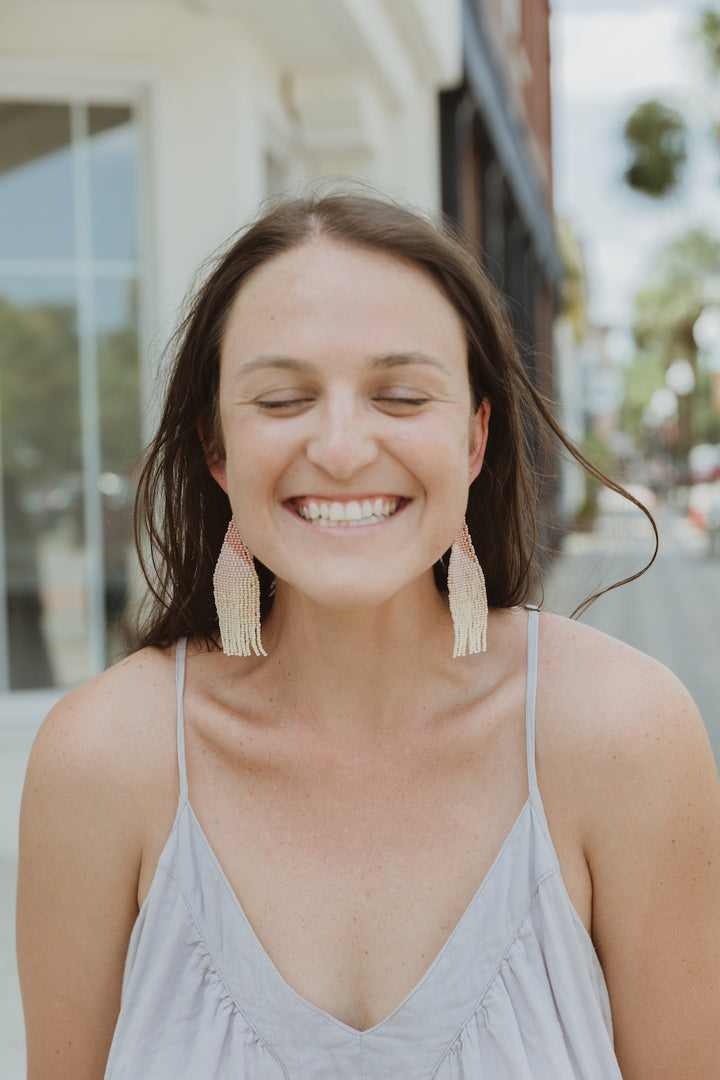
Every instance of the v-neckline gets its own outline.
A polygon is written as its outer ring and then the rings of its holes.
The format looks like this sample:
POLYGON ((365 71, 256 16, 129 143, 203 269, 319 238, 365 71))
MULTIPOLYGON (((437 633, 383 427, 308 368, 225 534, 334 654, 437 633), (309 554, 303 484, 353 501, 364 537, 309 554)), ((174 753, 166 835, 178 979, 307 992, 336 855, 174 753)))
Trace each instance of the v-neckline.
POLYGON ((188 814, 193 826, 206 850, 222 884, 231 897, 231 903, 258 955, 283 994, 289 995, 306 1008, 321 1016, 325 1020, 356 1037, 368 1037, 391 1023, 432 976, 433 972, 452 948, 464 925, 472 916, 502 860, 522 822, 532 809, 532 793, 530 792, 480 884, 443 944, 424 972, 403 999, 380 1021, 366 1029, 358 1029, 336 1017, 295 990, 279 970, 255 931, 234 889, 187 796, 181 800, 177 815, 179 820, 184 809, 188 814))
MULTIPOLYGON (((183 707, 186 641, 178 641, 175 669, 178 717, 177 732, 177 748, 181 787, 175 823, 157 868, 177 831, 185 810, 224 889, 231 896, 231 904, 259 961, 278 990, 287 1000, 296 1002, 307 1015, 308 1011, 352 1037, 365 1039, 388 1028, 408 1011, 412 1003, 455 947, 465 927, 470 923, 500 865, 509 846, 526 818, 536 817, 546 839, 547 873, 559 871, 559 865, 545 819, 538 788, 535 766, 535 703, 537 672, 538 620, 537 610, 528 609, 525 711, 525 735, 528 794, 509 831, 485 875, 453 929, 424 973, 398 1005, 384 1018, 367 1029, 356 1029, 310 1001, 292 987, 276 967, 255 931, 190 803, 186 767, 183 707)), ((520 897, 515 897, 511 907, 519 912, 520 897)), ((157 876, 157 870, 143 906, 147 903, 157 876)), ((529 837, 533 830, 529 825, 527 832, 529 837)), ((228 975, 225 981, 232 981, 232 976, 228 975)))

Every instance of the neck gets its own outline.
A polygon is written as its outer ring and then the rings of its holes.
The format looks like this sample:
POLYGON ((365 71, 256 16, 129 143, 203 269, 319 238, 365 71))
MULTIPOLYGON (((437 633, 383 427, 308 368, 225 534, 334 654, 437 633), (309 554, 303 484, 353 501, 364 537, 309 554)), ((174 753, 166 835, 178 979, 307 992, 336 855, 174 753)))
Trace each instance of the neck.
POLYGON ((390 723, 395 724, 412 702, 417 702, 417 686, 429 692, 434 680, 446 682, 452 663, 453 631, 446 599, 439 594, 430 575, 377 608, 342 612, 317 606, 306 597, 278 588, 272 611, 262 631, 268 654, 266 673, 294 711, 300 706, 316 723, 328 729, 377 730, 390 723))

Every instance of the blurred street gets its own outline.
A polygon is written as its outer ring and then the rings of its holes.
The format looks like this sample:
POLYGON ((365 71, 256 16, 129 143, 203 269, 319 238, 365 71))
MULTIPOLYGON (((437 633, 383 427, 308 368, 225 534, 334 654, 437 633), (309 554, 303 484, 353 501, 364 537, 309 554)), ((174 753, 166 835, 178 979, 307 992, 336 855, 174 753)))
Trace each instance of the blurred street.
MULTIPOLYGON (((650 655, 671 669, 690 690, 704 719, 717 761, 720 765, 720 558, 710 556, 708 539, 671 505, 656 511, 661 540, 660 552, 654 565, 643 577, 598 599, 582 617, 582 622, 621 639, 650 655)), ((626 510, 610 492, 592 533, 571 533, 566 539, 564 550, 545 580, 545 608, 567 616, 587 595, 641 568, 652 549, 652 534, 649 524, 639 512, 626 510)))

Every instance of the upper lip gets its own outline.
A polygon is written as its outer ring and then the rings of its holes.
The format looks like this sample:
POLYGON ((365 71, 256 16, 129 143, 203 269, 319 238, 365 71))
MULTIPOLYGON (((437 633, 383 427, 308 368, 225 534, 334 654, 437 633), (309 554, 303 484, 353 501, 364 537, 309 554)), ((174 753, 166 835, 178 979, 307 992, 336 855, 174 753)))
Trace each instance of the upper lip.
POLYGON ((373 492, 371 493, 344 495, 329 495, 305 494, 291 497, 288 501, 297 502, 311 501, 318 502, 337 502, 342 503, 372 501, 379 498, 385 501, 406 499, 408 497, 395 493, 390 494, 379 492, 373 492))

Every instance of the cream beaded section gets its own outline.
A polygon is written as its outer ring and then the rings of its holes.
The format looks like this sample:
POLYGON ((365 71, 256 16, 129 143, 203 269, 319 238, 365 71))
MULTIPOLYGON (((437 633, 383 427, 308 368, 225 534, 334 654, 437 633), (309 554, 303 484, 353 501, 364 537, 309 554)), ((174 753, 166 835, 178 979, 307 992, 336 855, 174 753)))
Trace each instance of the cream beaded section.
POLYGON ((213 580, 215 600, 223 649, 226 655, 238 656, 267 655, 261 643, 260 632, 260 584, 251 553, 242 540, 233 519, 231 519, 215 570, 213 580))
POLYGON ((448 571, 448 585, 449 603, 455 634, 454 658, 486 651, 486 640, 488 616, 488 607, 484 575, 476 556, 466 522, 463 526, 451 549, 448 571))

